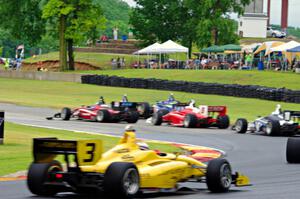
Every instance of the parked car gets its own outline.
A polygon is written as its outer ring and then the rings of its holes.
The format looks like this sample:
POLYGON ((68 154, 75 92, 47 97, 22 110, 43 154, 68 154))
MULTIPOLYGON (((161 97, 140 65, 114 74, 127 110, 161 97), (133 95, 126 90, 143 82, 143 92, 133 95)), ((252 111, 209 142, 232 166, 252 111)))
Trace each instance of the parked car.
POLYGON ((300 128, 299 124, 300 120, 300 111, 294 111, 288 110, 282 111, 280 105, 277 105, 277 109, 268 116, 263 117, 259 117, 255 120, 252 122, 247 123, 249 122, 244 118, 238 118, 233 128, 237 133, 241 133, 242 134, 247 132, 248 131, 252 133, 257 132, 262 132, 267 135, 271 136, 284 135, 292 136, 298 133, 300 128))
POLYGON ((267 27, 267 37, 280 38, 284 38, 286 37, 286 33, 282 31, 272 29, 271 27, 267 27))

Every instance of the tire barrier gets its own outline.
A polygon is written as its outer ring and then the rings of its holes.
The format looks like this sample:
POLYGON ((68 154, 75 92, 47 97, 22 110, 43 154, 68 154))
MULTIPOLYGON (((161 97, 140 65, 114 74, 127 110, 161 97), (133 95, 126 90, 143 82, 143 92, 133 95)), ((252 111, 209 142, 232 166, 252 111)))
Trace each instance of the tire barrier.
POLYGON ((154 89, 158 90, 179 91, 191 93, 208 94, 239 97, 250 98, 262 99, 267 100, 287 102, 294 103, 300 103, 300 90, 293 90, 282 88, 275 88, 252 85, 225 84, 211 83, 198 82, 178 81, 173 81, 158 79, 128 78, 115 76, 99 75, 84 75, 80 77, 83 84, 91 84, 105 86, 122 87, 133 88, 154 89))

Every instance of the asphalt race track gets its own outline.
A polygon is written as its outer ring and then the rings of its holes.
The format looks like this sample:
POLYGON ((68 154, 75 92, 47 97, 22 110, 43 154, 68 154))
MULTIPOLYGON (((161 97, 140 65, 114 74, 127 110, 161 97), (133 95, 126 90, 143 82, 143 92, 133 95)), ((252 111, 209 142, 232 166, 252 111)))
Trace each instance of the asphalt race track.
MULTIPOLYGON (((140 120, 135 126, 138 138, 152 139, 201 145, 218 148, 227 152, 227 158, 230 162, 234 170, 237 170, 249 176, 253 186, 239 188, 233 187, 229 193, 223 194, 213 194, 207 191, 205 184, 183 184, 192 189, 181 188, 183 189, 175 194, 147 194, 140 197, 144 198, 183 198, 190 199, 194 198, 215 199, 230 199, 234 198, 239 199, 243 198, 268 199, 290 199, 299 198, 300 194, 300 165, 287 164, 285 158, 286 137, 269 137, 257 134, 251 134, 239 135, 230 130, 208 129, 189 129, 164 126, 154 126, 145 123, 145 120, 140 120)), ((52 109, 23 107, 9 104, 0 104, 0 110, 6 110, 6 121, 24 124, 36 125, 45 127, 96 133, 104 133, 112 135, 122 135, 123 129, 128 124, 103 124, 94 122, 76 121, 46 120, 45 117, 50 116, 56 111, 52 109)), ((25 181, 13 181, 9 182, 0 182, 0 199, 11 199, 30 198, 39 199, 40 197, 33 196, 27 189, 25 181)), ((73 198, 77 199, 90 198, 97 198, 90 196, 81 196, 70 193, 57 195, 57 198, 73 198)))

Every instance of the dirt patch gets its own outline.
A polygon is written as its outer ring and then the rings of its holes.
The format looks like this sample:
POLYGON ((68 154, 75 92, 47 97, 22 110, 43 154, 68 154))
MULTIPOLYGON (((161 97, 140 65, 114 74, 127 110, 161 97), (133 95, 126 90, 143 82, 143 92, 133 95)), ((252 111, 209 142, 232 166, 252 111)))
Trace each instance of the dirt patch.
MULTIPOLYGON (((40 69, 47 69, 47 71, 56 71, 54 72, 60 71, 59 62, 59 61, 48 60, 46 61, 41 61, 33 63, 22 63, 22 70, 25 71, 37 71, 40 69)), ((101 70, 101 68, 90 64, 89 63, 79 62, 75 62, 75 70, 101 70)))

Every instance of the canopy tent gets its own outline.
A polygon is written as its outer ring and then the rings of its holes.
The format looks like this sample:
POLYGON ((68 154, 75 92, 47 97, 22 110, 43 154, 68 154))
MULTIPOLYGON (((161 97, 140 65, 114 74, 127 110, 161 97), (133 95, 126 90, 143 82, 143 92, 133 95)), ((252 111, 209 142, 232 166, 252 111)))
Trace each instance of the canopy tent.
POLYGON ((209 47, 208 47, 201 50, 201 52, 212 53, 223 53, 224 52, 224 48, 221 46, 214 45, 209 47))
POLYGON ((272 47, 270 50, 270 52, 284 52, 288 50, 289 49, 296 47, 300 45, 300 43, 299 43, 295 41, 292 41, 285 43, 276 47, 272 47))
POLYGON ((159 53, 188 53, 189 51, 190 50, 186 47, 180 45, 176 43, 171 40, 169 40, 167 41, 160 45, 161 46, 157 49, 159 53))
POLYGON ((299 45, 293 48, 287 50, 287 52, 296 53, 300 52, 300 43, 299 45))
POLYGON ((221 46, 224 50, 225 51, 241 51, 241 46, 240 45, 232 44, 229 44, 221 46))
POLYGON ((263 56, 266 56, 271 53, 270 50, 270 49, 281 45, 285 43, 284 42, 276 41, 267 41, 269 42, 265 42, 253 53, 256 54, 257 54, 261 52, 261 51, 265 51, 265 55, 263 56))
POLYGON ((246 45, 242 45, 242 51, 245 51, 249 53, 255 52, 262 44, 263 43, 252 43, 254 44, 246 45))
POLYGON ((225 49, 224 54, 241 54, 244 52, 240 50, 241 51, 228 50, 226 50, 225 49))
POLYGON ((163 43, 164 44, 155 43, 145 48, 133 53, 134 54, 138 55, 145 54, 143 55, 148 55, 148 63, 149 61, 149 55, 159 55, 159 66, 161 61, 161 56, 162 54, 181 53, 186 53, 188 60, 188 57, 189 49, 176 43, 171 40, 169 40, 163 43))
POLYGON ((161 44, 160 44, 157 42, 153 44, 140 50, 133 53, 134 54, 139 54, 137 55, 144 54, 156 54, 157 50, 161 47, 161 44))
POLYGON ((290 63, 292 60, 292 56, 293 56, 291 52, 288 52, 288 50, 298 46, 300 46, 300 43, 299 43, 295 41, 291 41, 286 43, 285 43, 281 45, 270 49, 271 52, 282 52, 289 61, 290 63))

